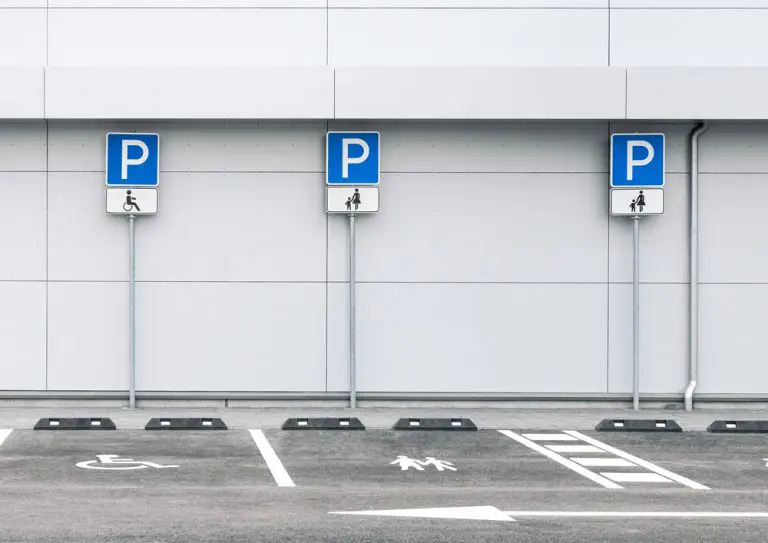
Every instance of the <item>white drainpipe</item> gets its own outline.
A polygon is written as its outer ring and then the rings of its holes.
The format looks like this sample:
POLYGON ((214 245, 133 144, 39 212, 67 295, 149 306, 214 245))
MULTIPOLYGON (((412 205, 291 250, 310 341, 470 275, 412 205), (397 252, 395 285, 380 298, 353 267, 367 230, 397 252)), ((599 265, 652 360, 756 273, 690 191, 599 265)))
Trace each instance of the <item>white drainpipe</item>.
POLYGON ((690 412, 693 408, 693 396, 698 382, 698 363, 699 329, 698 314, 699 259, 698 252, 699 246, 698 231, 699 227, 698 206, 698 139, 708 128, 707 122, 703 122, 691 133, 691 158, 690 162, 691 180, 691 189, 690 193, 691 203, 690 258, 690 348, 689 371, 689 383, 684 394, 685 409, 690 412))

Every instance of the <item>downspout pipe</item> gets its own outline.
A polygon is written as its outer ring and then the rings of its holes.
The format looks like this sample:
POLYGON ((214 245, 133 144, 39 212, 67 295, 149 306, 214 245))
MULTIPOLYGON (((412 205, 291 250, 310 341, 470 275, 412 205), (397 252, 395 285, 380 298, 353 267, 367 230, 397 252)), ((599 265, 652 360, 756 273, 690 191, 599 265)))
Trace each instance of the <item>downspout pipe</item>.
POLYGON ((690 204, 690 216, 691 220, 690 235, 690 290, 689 313, 690 332, 689 337, 690 341, 689 356, 689 382, 685 391, 684 400, 686 411, 693 411, 693 397, 698 381, 699 313, 699 222, 698 210, 699 206, 698 195, 698 139, 709 127, 708 122, 701 122, 691 134, 690 149, 690 173, 691 177, 690 204))

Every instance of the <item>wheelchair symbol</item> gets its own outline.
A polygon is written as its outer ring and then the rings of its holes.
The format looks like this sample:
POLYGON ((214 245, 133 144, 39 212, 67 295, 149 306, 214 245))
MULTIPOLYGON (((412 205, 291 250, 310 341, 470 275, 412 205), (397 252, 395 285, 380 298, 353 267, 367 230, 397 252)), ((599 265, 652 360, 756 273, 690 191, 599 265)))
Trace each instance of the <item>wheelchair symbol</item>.
POLYGON ((96 455, 98 460, 83 461, 76 464, 77 467, 85 469, 104 470, 133 470, 151 468, 161 469, 168 468, 176 468, 180 466, 176 465, 162 465, 146 461, 138 461, 128 458, 119 459, 119 455, 96 455), (94 465, 99 463, 102 465, 94 465))
POLYGON ((131 211, 135 209, 137 211, 141 211, 136 199, 132 194, 132 190, 126 190, 126 200, 123 204, 123 208, 125 212, 131 211))

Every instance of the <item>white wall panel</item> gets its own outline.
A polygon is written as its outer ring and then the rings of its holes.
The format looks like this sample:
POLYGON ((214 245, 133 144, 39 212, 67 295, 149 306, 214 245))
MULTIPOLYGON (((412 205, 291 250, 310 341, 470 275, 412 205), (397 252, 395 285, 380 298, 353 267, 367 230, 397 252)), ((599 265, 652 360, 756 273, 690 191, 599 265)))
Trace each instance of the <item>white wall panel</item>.
POLYGON ((711 9, 707 10, 666 9, 611 10, 611 64, 618 66, 765 66, 766 62, 764 52, 768 46, 768 35, 763 31, 768 25, 768 9, 762 10, 711 9), (649 32, 653 34, 653 39, 648 39, 649 32))
MULTIPOLYGON (((128 283, 79 283, 53 282, 48 285, 48 390, 125 390, 127 395, 129 383, 128 328, 128 283)), ((142 285, 137 285, 137 296, 141 293, 142 285)))
POLYGON ((768 285, 701 285, 700 290, 700 343, 699 382, 697 393, 737 393, 768 394, 768 367, 765 363, 765 324, 768 319, 768 285))
POLYGON ((328 12, 329 64, 339 66, 505 66, 513 65, 536 66, 607 66, 608 19, 604 10, 493 10, 377 9, 355 10, 334 9, 328 12))
POLYGON ((688 8, 691 9, 710 9, 714 8, 719 9, 726 8, 735 9, 768 8, 768 0, 610 0, 610 5, 612 10, 631 8, 647 8, 670 9, 688 8))
POLYGON ((25 66, 44 65, 46 61, 46 11, 41 9, 17 9, 0 7, 0 65, 25 66))
POLYGON ((491 8, 564 8, 572 9, 583 8, 608 8, 609 0, 329 0, 328 5, 331 9, 336 8, 399 8, 403 9, 412 8, 441 8, 445 9, 466 8, 482 9, 491 8))
MULTIPOLYGON (((606 349, 607 289, 605 285, 494 285, 360 284, 358 288, 358 386, 361 391, 448 392, 606 392, 606 349)), ((346 319, 329 321, 329 386, 330 390, 348 390, 345 371, 346 355, 342 346, 346 338, 346 319)), ((330 290, 329 315, 338 315, 340 311, 332 306, 345 303, 344 285, 333 285, 330 290)))
POLYGON ((465 67, 447 68, 367 68, 336 68, 336 95, 335 110, 337 119, 615 119, 625 117, 625 70, 613 68, 497 68, 465 67))
POLYGON ((138 279, 159 281, 324 281, 326 276, 326 236, 325 187, 322 174, 235 174, 169 173, 164 176, 160 189, 159 214, 149 221, 140 220, 137 241, 141 251, 137 267, 138 279))
POLYGON ((699 141, 699 167, 701 172, 730 174, 735 173, 768 173, 768 123, 730 123, 716 122, 711 124, 709 129, 701 137, 699 141))
MULTIPOLYGON (((249 175, 245 174, 165 174, 160 187, 158 216, 140 218, 137 222, 137 276, 139 280, 179 281, 321 281, 325 279, 325 262, 326 218, 324 210, 324 186, 320 174, 305 174, 298 177, 284 174, 249 175)), ((127 220, 105 214, 103 173, 51 173, 49 187, 49 272, 52 280, 127 281, 127 220)))
MULTIPOLYGON (((190 172, 324 172, 325 166, 324 147, 325 123, 317 122, 196 121, 178 122, 78 122, 52 121, 49 126, 50 166, 51 171, 105 171, 105 136, 110 131, 157 132, 160 136, 161 158, 160 163, 161 171, 190 172)), ((3 137, 3 130, 0 124, 0 143, 3 137)), ((0 169, 2 169, 2 159, 0 155, 0 169)))
POLYGON ((184 65, 217 66, 260 65, 287 66, 324 65, 326 58, 326 15, 323 10, 279 9, 75 9, 55 9, 49 11, 49 63, 54 66, 89 65, 119 66, 184 65), (142 39, 135 39, 139 31, 142 39))
POLYGON ((139 322, 138 337, 137 386, 140 390, 302 391, 325 391, 325 310, 326 296, 324 284, 143 283, 139 286, 137 306, 139 322))
MULTIPOLYGON (((640 282, 650 283, 663 282, 687 282, 689 278, 690 191, 688 175, 680 174, 668 174, 664 194, 664 215, 648 216, 640 221, 640 282)), ((633 221, 628 217, 611 217, 610 222, 610 282, 631 282, 633 270, 633 221)))
POLYGON ((44 172, 46 168, 46 127, 44 122, 40 121, 35 122, 24 121, 20 122, 0 122, 0 171, 35 171, 44 172))
MULTIPOLYGON (((599 174, 390 174, 383 177, 380 192, 380 211, 376 216, 364 217, 357 221, 357 276, 360 281, 549 282, 598 282, 607 280, 607 246, 608 242, 605 177, 599 174)), ((342 217, 331 217, 329 229, 329 276, 331 280, 347 280, 347 223, 342 217)))
POLYGON ((51 119, 313 119, 331 119, 334 109, 334 77, 332 69, 323 67, 172 67, 60 67, 48 68, 46 72, 46 115, 51 119))
POLYGON ((329 130, 378 130, 381 135, 381 167, 383 172, 463 172, 467 173, 494 172, 555 172, 574 173, 607 172, 608 163, 607 122, 562 123, 550 122, 489 122, 463 123, 452 121, 439 122, 353 121, 334 121, 329 124, 329 130))
POLYGON ((0 0, 0 9, 5 8, 46 8, 46 0, 0 0))
POLYGON ((220 9, 239 8, 325 8, 327 0, 48 0, 52 8, 141 8, 173 8, 178 9, 201 8, 216 8, 220 9))
POLYGON ((0 202, 4 203, 0 216, 0 280, 45 280, 46 276, 46 177, 44 173, 0 173, 0 202))
MULTIPOLYGON (((49 278, 54 281, 68 280, 79 281, 128 281, 128 230, 127 221, 124 217, 108 216, 105 211, 105 189, 103 173, 50 173, 48 188, 48 256, 49 278)), ((141 244, 144 237, 151 234, 155 217, 143 217, 137 220, 136 230, 138 250, 137 265, 143 261, 141 244)), ((161 192, 160 206, 164 205, 161 192)))
POLYGON ((712 68, 661 67, 657 68, 630 68, 627 73, 627 119, 662 119, 675 120, 706 119, 710 120, 725 119, 745 119, 749 120, 768 119, 768 102, 764 99, 768 91, 768 67, 740 68, 736 67, 712 68))
POLYGON ((700 278, 702 282, 733 283, 768 283, 768 253, 764 249, 768 233, 768 222, 765 211, 768 194, 768 174, 700 174, 700 229, 700 278))
POLYGON ((46 374, 46 285, 41 282, 0 282, 0 343, 3 353, 0 357, 0 390, 44 390, 46 374))
MULTIPOLYGON (((688 309, 689 285, 643 284, 640 289, 641 303, 640 324, 641 328, 640 345, 640 391, 646 393, 683 393, 688 382, 688 309)), ((633 389, 632 326, 632 285, 610 285, 609 348, 609 393, 631 393, 633 389)))
POLYGON ((44 69, 40 67, 3 67, 0 59, 0 119, 44 119, 44 69))
POLYGON ((106 121, 49 121, 48 147, 49 151, 48 167, 50 172, 100 172, 102 185, 104 184, 106 161, 106 136, 108 132, 137 132, 160 133, 160 168, 166 170, 166 156, 170 147, 174 147, 173 142, 166 142, 166 134, 171 126, 184 126, 177 123, 137 121, 110 122, 106 121))

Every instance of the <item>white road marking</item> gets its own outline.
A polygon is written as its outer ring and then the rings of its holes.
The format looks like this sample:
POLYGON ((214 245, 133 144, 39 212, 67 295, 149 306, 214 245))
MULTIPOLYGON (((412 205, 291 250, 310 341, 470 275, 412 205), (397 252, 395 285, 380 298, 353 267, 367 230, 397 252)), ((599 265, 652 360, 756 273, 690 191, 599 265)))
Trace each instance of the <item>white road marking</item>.
POLYGON ((261 430, 250 430, 251 435, 273 476, 278 486, 283 487, 295 487, 294 483, 277 455, 264 434, 261 430))
POLYGON ((563 433, 558 433, 556 434, 522 434, 522 436, 533 441, 577 441, 577 438, 563 433))
POLYGON ((606 444, 576 431, 564 431, 566 433, 595 446, 605 451, 627 460, 639 466, 654 472, 662 476, 694 489, 703 490, 709 490, 709 487, 706 486, 672 472, 606 444))
POLYGON ((479 520, 488 520, 510 522, 514 522, 513 518, 493 506, 470 506, 466 507, 452 507, 386 510, 352 511, 329 512, 329 514, 342 515, 385 516, 419 518, 448 519, 479 520))
POLYGON ((734 518, 745 518, 768 519, 768 512, 713 512, 701 511, 681 512, 659 511, 502 511, 493 506, 466 506, 464 507, 450 507, 407 509, 357 511, 337 511, 328 513, 336 515, 377 516, 441 519, 484 520, 495 521, 516 522, 516 518, 524 517, 585 518, 675 518, 686 519, 709 518, 723 519, 734 518))
POLYGON ((671 480, 655 473, 647 472, 601 472, 601 475, 616 482, 628 482, 651 483, 669 483, 671 480))
POLYGON ((599 475, 568 459, 514 432, 507 430, 497 430, 502 434, 551 459, 589 479, 601 485, 606 488, 617 489, 622 489, 623 487, 608 479, 599 475))
POLYGON ((2 445, 5 440, 9 437, 13 430, 11 429, 0 429, 0 445, 2 445))
POLYGON ((571 460, 578 463, 583 466, 588 467, 638 467, 634 464, 621 458, 601 457, 572 457, 571 460))
POLYGON ((596 517, 657 518, 768 518, 768 512, 657 512, 596 511, 504 511, 504 513, 513 517, 585 517, 583 518, 596 517))
POLYGON ((597 447, 590 445, 547 445, 547 448, 555 452, 564 453, 601 453, 605 451, 597 447))

